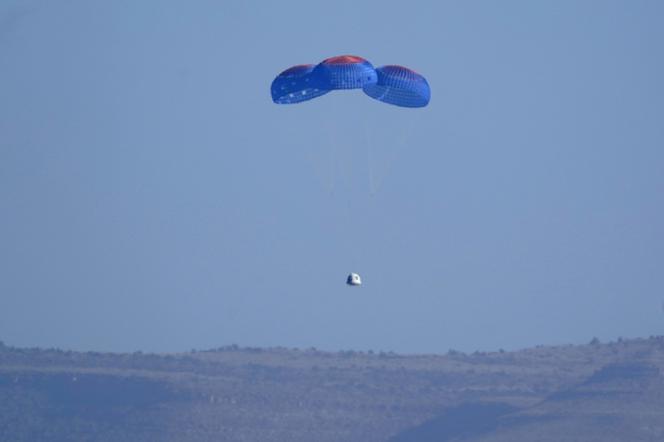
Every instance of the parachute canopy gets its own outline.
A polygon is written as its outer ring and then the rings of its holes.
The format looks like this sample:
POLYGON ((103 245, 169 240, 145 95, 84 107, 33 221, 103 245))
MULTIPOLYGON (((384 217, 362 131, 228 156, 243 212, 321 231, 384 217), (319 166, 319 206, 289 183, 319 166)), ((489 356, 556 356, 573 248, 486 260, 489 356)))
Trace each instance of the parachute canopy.
POLYGON ((286 104, 303 102, 322 95, 330 91, 327 89, 323 89, 317 76, 311 74, 314 68, 314 64, 306 64, 302 65, 297 65, 287 69, 278 75, 271 84, 271 92, 273 101, 278 104, 286 104))
POLYGON ((414 108, 427 106, 430 99, 430 89, 427 81, 423 76, 408 68, 396 65, 388 65, 376 68, 366 59, 352 55, 343 55, 326 59, 317 65, 310 64, 296 65, 280 73, 272 82, 271 91, 273 101, 278 104, 289 104, 300 103, 323 95, 333 90, 354 89, 361 89, 370 97, 382 102, 398 106, 414 108))
POLYGON ((377 82, 373 84, 368 84, 363 87, 363 91, 369 96, 377 100, 394 105, 405 107, 423 107, 427 105, 430 99, 430 89, 428 83, 424 77, 411 69, 402 66, 394 65, 386 65, 376 69, 377 75, 377 82))
POLYGON ((316 66, 314 70, 315 74, 323 83, 325 87, 331 90, 338 89, 353 89, 362 88, 369 84, 375 84, 377 80, 377 75, 375 70, 371 63, 361 57, 349 55, 344 55, 326 59, 316 66))

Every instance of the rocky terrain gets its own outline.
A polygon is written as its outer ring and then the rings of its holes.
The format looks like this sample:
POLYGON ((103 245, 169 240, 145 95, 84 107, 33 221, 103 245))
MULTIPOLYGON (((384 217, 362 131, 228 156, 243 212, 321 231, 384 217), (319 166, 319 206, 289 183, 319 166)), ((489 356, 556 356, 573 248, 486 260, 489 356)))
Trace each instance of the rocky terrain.
POLYGON ((335 353, 283 348, 256 349, 233 346, 179 354, 123 354, 16 348, 0 344, 0 440, 5 441, 312 441, 485 441, 664 441, 664 336, 602 344, 595 340, 587 345, 540 347, 517 351, 464 354, 453 350, 444 355, 412 355, 347 351, 335 353))

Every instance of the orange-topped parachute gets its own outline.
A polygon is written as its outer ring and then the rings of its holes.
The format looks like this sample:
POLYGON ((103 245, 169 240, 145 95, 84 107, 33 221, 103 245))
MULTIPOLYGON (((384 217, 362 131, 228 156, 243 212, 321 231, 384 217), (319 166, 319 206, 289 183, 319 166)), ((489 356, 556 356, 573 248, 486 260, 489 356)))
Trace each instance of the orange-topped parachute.
POLYGON ((317 65, 307 64, 294 66, 282 72, 272 81, 271 92, 273 101, 278 104, 289 104, 300 103, 323 95, 333 90, 356 89, 362 89, 368 96, 382 102, 402 107, 408 107, 413 108, 426 106, 430 100, 430 88, 426 79, 418 73, 406 67, 395 65, 388 65, 376 68, 367 60, 361 57, 353 55, 342 55, 325 59, 317 65))

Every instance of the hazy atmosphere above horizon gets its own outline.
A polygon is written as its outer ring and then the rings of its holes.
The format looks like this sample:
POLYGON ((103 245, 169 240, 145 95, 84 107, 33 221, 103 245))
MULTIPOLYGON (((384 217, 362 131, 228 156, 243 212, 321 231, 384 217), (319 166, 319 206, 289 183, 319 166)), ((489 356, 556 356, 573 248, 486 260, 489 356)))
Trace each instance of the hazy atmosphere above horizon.
POLYGON ((148 1, 8 1, 0 2, 0 339, 9 345, 107 351, 181 351, 229 345, 394 351, 408 353, 507 349, 664 334, 664 2, 652 1, 476 1, 368 2, 148 1), (393 63, 410 67, 426 76, 432 90, 430 106, 419 109, 394 108, 369 98, 360 91, 338 91, 299 105, 276 106, 269 96, 274 76, 293 64, 314 63, 339 54, 361 55, 377 66, 393 63), (347 287, 344 280, 351 270, 362 275, 362 287, 347 287))

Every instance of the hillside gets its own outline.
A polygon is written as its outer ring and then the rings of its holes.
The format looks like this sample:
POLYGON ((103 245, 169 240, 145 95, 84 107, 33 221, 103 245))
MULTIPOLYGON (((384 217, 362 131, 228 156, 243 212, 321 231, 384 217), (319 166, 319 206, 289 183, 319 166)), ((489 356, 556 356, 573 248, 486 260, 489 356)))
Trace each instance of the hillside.
POLYGON ((366 352, 327 352, 279 348, 261 349, 230 347, 179 354, 122 354, 17 348, 0 345, 0 440, 22 441, 119 440, 146 441, 394 441, 551 441, 565 440, 602 441, 664 441, 664 337, 574 346, 540 347, 520 351, 465 354, 452 351, 445 355, 406 355, 366 352))

